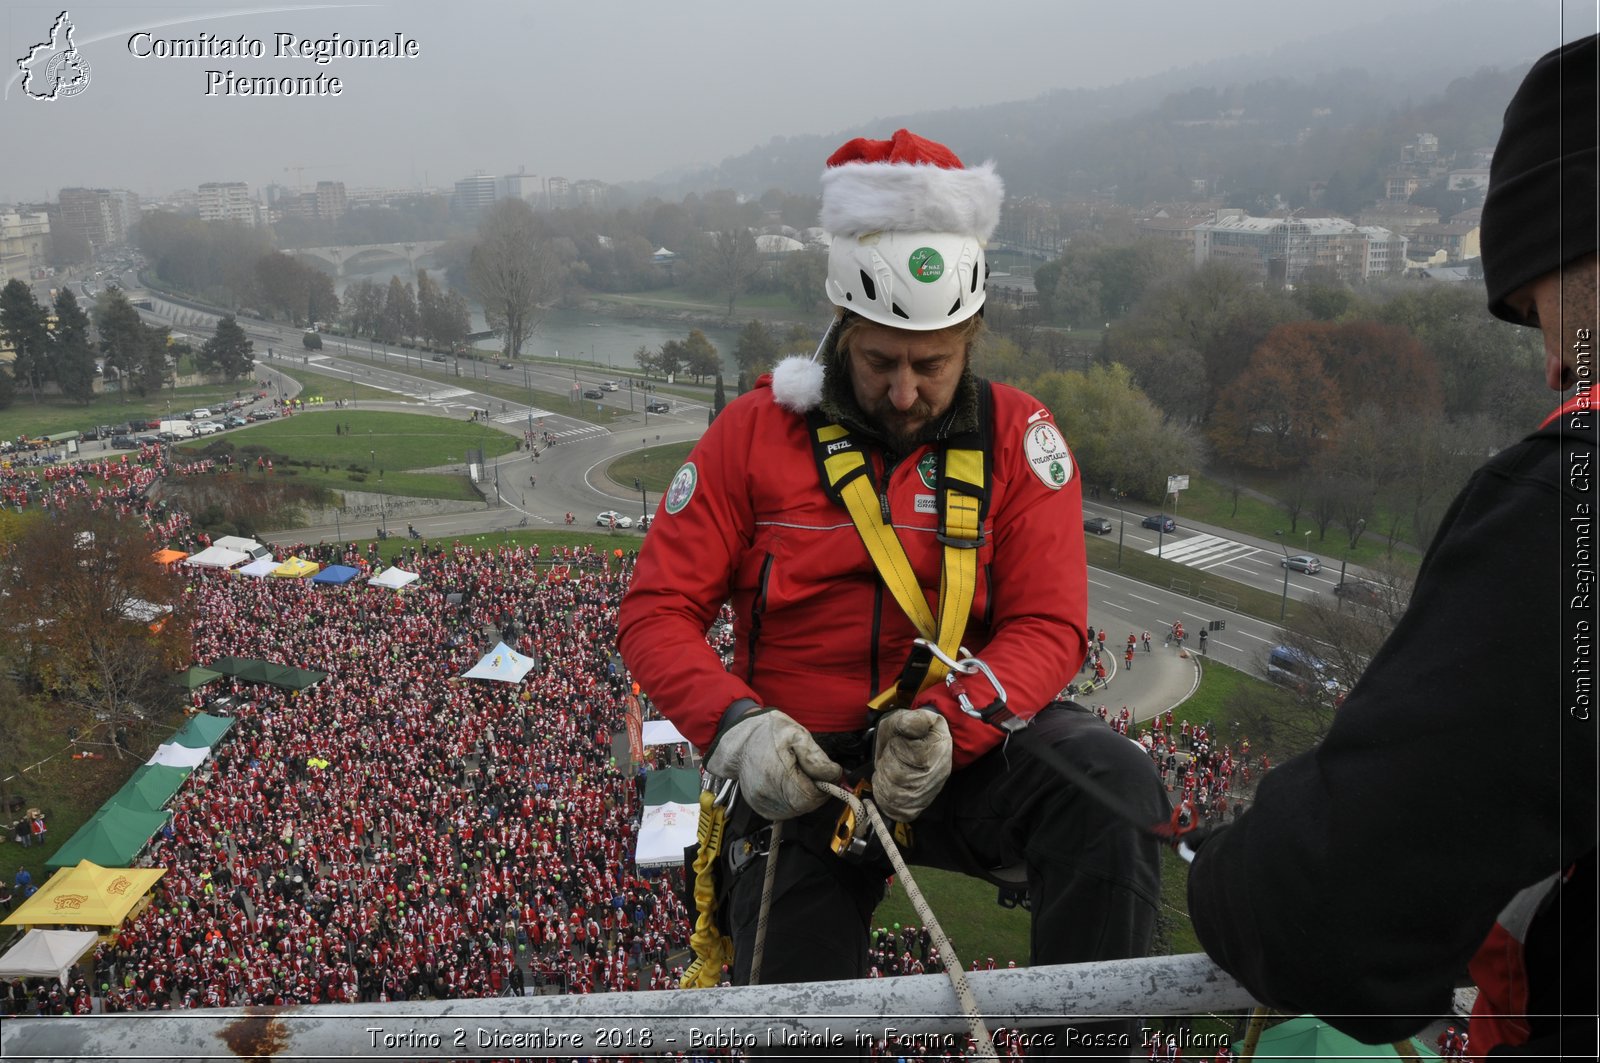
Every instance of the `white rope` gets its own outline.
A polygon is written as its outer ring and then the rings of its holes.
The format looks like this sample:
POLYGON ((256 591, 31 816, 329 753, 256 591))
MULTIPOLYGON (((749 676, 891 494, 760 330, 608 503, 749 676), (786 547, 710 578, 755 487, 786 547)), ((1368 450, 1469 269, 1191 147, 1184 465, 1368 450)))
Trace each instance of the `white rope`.
POLYGON ((816 786, 824 792, 847 803, 855 814, 858 826, 864 821, 871 825, 924 926, 928 929, 959 1002, 972 1039, 976 1058, 997 1059, 991 1035, 986 1027, 958 956, 915 882, 896 845, 891 829, 885 823, 873 802, 860 800, 854 793, 829 783, 819 781, 816 786))
POLYGON ((771 822, 764 872, 763 885, 754 945, 752 951, 752 962, 748 982, 752 985, 760 984, 760 978, 764 957, 765 942, 776 876, 776 872, 783 821, 771 822))

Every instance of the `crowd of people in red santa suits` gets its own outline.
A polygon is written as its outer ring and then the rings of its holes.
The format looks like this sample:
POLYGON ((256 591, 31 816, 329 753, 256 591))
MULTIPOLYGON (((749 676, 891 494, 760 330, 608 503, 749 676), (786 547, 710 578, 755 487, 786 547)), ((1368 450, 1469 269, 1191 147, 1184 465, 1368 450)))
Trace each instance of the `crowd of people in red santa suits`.
POLYGON ((141 447, 136 455, 42 465, 0 464, 0 505, 22 512, 31 505, 57 511, 71 505, 86 504, 95 511, 109 506, 128 516, 138 511, 147 489, 161 474, 161 447, 141 447))
POLYGON ((487 553, 460 548, 412 552, 425 589, 407 593, 200 572, 194 575, 196 662, 227 655, 266 657, 328 672, 326 681, 297 693, 236 682, 236 725, 215 750, 203 786, 192 780, 170 804, 175 815, 145 861, 167 869, 151 905, 96 958, 96 975, 113 1009, 492 996, 546 986, 578 993, 638 988, 674 982, 666 961, 686 945, 689 929, 672 873, 645 878, 629 870, 639 810, 635 781, 611 761, 611 735, 621 728, 623 679, 611 658, 615 612, 629 566, 585 551, 562 557, 564 578, 553 580, 534 547, 487 553), (519 685, 456 679, 478 659, 485 627, 540 663, 519 685))
POLYGON ((1193 810, 1202 823, 1240 814, 1244 808, 1244 791, 1251 781, 1270 769, 1270 759, 1263 753, 1256 761, 1253 773, 1249 738, 1243 736, 1236 744, 1218 739, 1213 722, 1177 721, 1171 708, 1141 724, 1136 721, 1133 710, 1126 706, 1113 715, 1104 704, 1094 707, 1095 713, 1116 731, 1137 741, 1150 757, 1165 787, 1193 810))

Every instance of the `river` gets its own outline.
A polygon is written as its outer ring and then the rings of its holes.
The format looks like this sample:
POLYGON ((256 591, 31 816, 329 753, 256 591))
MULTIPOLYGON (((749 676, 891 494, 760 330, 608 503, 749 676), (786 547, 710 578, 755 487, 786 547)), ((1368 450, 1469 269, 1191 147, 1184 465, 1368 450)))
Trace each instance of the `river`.
MULTIPOLYGON (((685 339, 689 326, 603 316, 592 311, 553 310, 545 314, 523 347, 522 354, 527 357, 561 357, 613 367, 620 373, 639 369, 634 354, 642 346, 657 350, 668 341, 685 339)), ((701 329, 721 355, 730 385, 738 373, 732 355, 738 340, 739 328, 713 327, 701 329)), ((334 289, 342 299, 346 285, 365 279, 385 288, 394 275, 409 280, 410 270, 403 265, 337 280, 334 289)), ((472 303, 471 322, 474 332, 488 329, 481 307, 472 303)), ((500 351, 498 339, 479 341, 478 349, 500 351)), ((429 273, 434 280, 443 284, 443 273, 429 273)))

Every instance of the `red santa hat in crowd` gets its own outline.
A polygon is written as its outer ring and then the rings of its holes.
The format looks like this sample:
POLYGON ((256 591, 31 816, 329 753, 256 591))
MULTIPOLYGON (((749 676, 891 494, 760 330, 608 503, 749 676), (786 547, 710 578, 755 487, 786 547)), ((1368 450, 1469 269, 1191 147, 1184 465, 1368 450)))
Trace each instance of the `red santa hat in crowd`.
MULTIPOLYGON (((968 169, 950 148, 902 129, 887 140, 853 138, 830 156, 822 178, 821 226, 831 235, 826 291, 833 304, 886 327, 928 332, 958 324, 982 310, 987 270, 982 248, 998 225, 1005 190, 992 161, 968 169)), ((821 402, 823 368, 818 357, 828 347, 834 331, 832 327, 812 357, 792 356, 781 361, 772 374, 774 398, 784 407, 801 413, 821 402)))

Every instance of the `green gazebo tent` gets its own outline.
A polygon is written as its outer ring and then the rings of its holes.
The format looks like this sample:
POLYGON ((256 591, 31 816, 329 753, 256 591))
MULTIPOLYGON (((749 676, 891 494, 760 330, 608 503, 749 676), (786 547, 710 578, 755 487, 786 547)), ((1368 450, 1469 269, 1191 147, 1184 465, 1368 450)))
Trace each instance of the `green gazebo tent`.
POLYGON ((665 768, 648 772, 645 781, 644 805, 650 806, 671 803, 697 805, 701 789, 700 774, 697 770, 686 768, 665 768))
POLYGON ((136 770, 125 784, 106 802, 107 806, 120 806, 137 812, 160 813, 165 804, 180 788, 192 769, 171 766, 146 764, 136 770))
POLYGON ((166 812, 145 812, 115 804, 105 805, 44 863, 50 869, 73 866, 86 859, 102 867, 127 867, 168 819, 166 812))
POLYGON ((169 741, 188 748, 211 748, 229 730, 235 721, 231 718, 205 714, 198 714, 190 719, 169 741))
MULTIPOLYGON (((1285 1021, 1264 1031, 1259 1038, 1252 1060, 1256 1063, 1300 1063, 1306 1059, 1333 1060, 1402 1059, 1393 1044, 1368 1045, 1340 1032, 1321 1019, 1308 1015, 1302 1015, 1285 1021)), ((1408 1043, 1410 1049, 1423 1060, 1437 1060, 1437 1053, 1413 1038, 1408 1043)), ((1235 1044, 1235 1052, 1239 1050, 1241 1044, 1235 1044)))
POLYGON ((298 668, 264 660, 233 657, 222 657, 211 663, 210 668, 217 671, 246 681, 263 683, 291 690, 302 690, 326 679, 326 673, 298 668))
POLYGON ((205 685, 221 677, 222 672, 199 666, 192 666, 184 671, 176 674, 169 679, 170 684, 192 690, 205 685))

